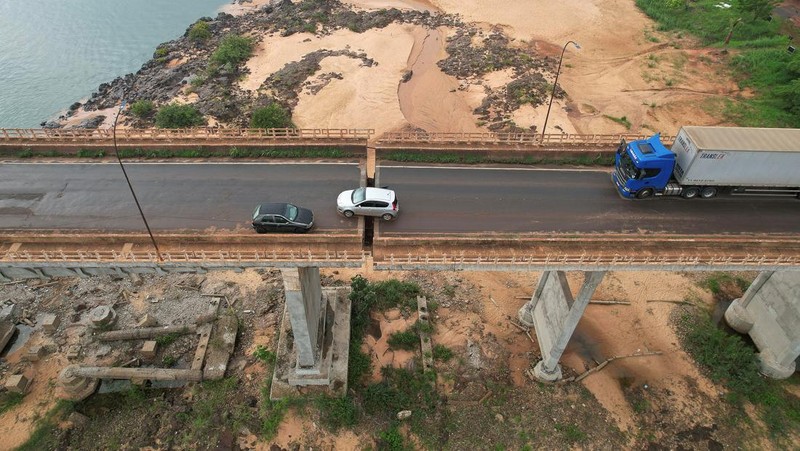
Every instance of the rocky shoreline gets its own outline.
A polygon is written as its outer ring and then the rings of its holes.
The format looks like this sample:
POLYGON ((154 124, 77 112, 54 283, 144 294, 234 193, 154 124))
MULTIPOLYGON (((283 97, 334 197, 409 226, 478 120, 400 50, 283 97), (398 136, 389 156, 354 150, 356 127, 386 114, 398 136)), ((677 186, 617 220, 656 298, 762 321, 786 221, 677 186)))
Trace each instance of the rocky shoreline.
MULTIPOLYGON (((96 128, 103 123, 106 115, 90 113, 117 107, 123 98, 130 104, 142 100, 152 101, 157 107, 172 102, 178 97, 192 95, 194 108, 221 126, 247 127, 253 110, 276 102, 290 113, 297 104, 298 95, 304 88, 315 94, 333 79, 342 79, 342 74, 335 72, 320 74, 320 62, 327 57, 344 56, 360 60, 363 66, 370 67, 377 63, 366 54, 347 50, 319 50, 303 55, 266 78, 255 92, 240 89, 238 81, 249 72, 244 64, 224 66, 212 71, 208 70, 211 56, 225 36, 234 35, 246 36, 259 40, 269 34, 288 36, 302 32, 326 35, 343 28, 358 33, 395 23, 411 24, 429 28, 448 27, 456 30, 446 44, 448 56, 437 64, 443 72, 456 78, 464 85, 481 84, 481 77, 493 71, 512 69, 511 81, 498 88, 484 86, 485 96, 481 106, 474 111, 476 119, 486 123, 489 130, 506 131, 522 131, 511 119, 511 113, 523 104, 540 105, 546 100, 552 87, 542 74, 554 73, 555 60, 548 57, 537 57, 531 48, 512 44, 501 28, 494 28, 487 34, 454 15, 392 9, 373 11, 355 11, 338 1, 306 0, 298 3, 284 0, 240 16, 221 13, 215 18, 203 17, 188 28, 180 38, 161 44, 152 57, 138 71, 101 84, 86 102, 73 104, 60 120, 41 123, 45 127, 61 127, 79 113, 91 116, 73 128, 96 128), (209 35, 205 40, 190 39, 190 30, 202 21, 209 35)), ((124 110, 120 119, 127 127, 153 127, 153 118, 138 118, 124 110)), ((408 72, 397 80, 398 84, 414 75, 408 72)), ((555 96, 562 97, 567 94, 559 88, 555 96)))

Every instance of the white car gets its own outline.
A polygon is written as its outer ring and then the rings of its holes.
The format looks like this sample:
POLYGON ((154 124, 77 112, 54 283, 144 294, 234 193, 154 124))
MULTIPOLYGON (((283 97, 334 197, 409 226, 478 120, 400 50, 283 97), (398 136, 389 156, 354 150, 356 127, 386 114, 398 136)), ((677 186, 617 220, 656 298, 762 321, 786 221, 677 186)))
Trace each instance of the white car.
POLYGON ((337 211, 341 214, 348 218, 354 215, 372 216, 379 217, 386 221, 395 219, 399 211, 399 206, 397 198, 394 191, 384 188, 361 187, 353 190, 348 190, 340 193, 337 199, 337 211))

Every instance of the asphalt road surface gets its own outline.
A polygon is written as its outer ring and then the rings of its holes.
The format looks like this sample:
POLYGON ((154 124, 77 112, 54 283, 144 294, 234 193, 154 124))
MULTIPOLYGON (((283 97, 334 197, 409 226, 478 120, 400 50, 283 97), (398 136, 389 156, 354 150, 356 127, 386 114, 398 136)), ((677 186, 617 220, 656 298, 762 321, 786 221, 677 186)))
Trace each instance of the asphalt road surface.
MULTIPOLYGON (((263 202, 289 202, 312 209, 318 229, 356 229, 357 219, 345 219, 337 214, 335 206, 338 192, 359 186, 359 167, 353 164, 196 164, 126 163, 125 167, 149 224, 154 230, 193 229, 251 227, 249 222, 256 205, 263 202)), ((145 230, 131 194, 118 164, 0 164, 0 228, 145 230)))
MULTIPOLYGON (((381 223, 381 233, 504 232, 639 232, 700 234, 751 233, 795 233, 800 231, 800 200, 779 198, 722 197, 715 199, 658 198, 642 201, 625 200, 617 195, 608 172, 600 170, 548 170, 528 168, 459 168, 382 166, 379 173, 379 183, 397 190, 401 213, 396 221, 381 223)), ((125 164, 151 227, 158 230, 248 227, 255 204, 268 201, 285 201, 313 209, 319 230, 354 230, 358 222, 337 215, 334 202, 339 192, 359 185, 359 170, 356 164, 130 163, 125 164)), ((32 164, 0 164, 0 228, 143 230, 143 226, 118 164, 32 164)))
POLYGON ((378 178, 378 184, 396 190, 400 205, 400 214, 396 222, 380 224, 381 233, 408 232, 416 233, 497 231, 504 232, 647 232, 694 234, 750 233, 800 233, 800 200, 789 198, 721 197, 713 199, 654 198, 647 200, 625 200, 618 195, 607 171, 598 170, 554 170, 527 168, 447 168, 382 166, 378 178))

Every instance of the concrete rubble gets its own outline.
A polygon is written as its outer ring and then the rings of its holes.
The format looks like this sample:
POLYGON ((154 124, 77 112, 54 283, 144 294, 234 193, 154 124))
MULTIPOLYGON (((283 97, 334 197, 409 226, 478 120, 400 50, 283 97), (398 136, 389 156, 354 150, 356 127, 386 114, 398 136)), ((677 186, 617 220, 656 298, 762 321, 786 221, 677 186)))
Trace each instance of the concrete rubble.
MULTIPOLYGON (((59 378, 59 391, 76 400, 91 396, 105 379, 128 379, 135 383, 166 380, 187 382, 222 378, 230 371, 229 362, 236 347, 237 337, 242 334, 239 326, 260 319, 252 314, 242 317, 244 306, 240 289, 236 284, 208 281, 205 276, 196 274, 142 275, 110 276, 32 280, 0 286, 0 348, 13 349, 0 363, 0 380, 7 389, 22 393, 28 392, 40 366, 46 361, 64 365, 59 378)), ((273 297, 270 292, 248 293, 247 309, 253 311, 257 295, 273 297)), ((279 272, 262 271, 264 280, 280 279, 279 272)), ((271 306, 268 314, 273 324, 277 324, 278 310, 271 306)))

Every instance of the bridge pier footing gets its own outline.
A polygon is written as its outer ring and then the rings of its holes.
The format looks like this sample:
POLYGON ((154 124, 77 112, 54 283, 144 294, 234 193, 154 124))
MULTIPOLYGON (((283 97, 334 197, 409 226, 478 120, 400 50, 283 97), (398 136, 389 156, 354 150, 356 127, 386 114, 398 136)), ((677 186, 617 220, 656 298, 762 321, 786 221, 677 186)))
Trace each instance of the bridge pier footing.
POLYGON ((606 271, 597 271, 585 272, 585 279, 576 298, 572 295, 564 271, 545 271, 540 278, 536 289, 531 299, 518 311, 518 318, 522 324, 534 328, 542 355, 542 360, 535 365, 533 373, 536 378, 544 382, 553 382, 561 379, 562 375, 559 361, 592 295, 604 277, 606 271))
POLYGON ((763 271, 756 278, 742 297, 733 301, 726 311, 724 316, 727 323, 738 332, 748 334, 759 350, 758 358, 760 370, 764 375, 776 379, 784 379, 789 377, 796 371, 796 361, 800 354, 800 279, 800 274, 788 271, 763 271))
POLYGON ((350 323, 350 312, 349 287, 322 288, 318 267, 296 267, 282 270, 286 304, 279 337, 276 362, 270 396, 274 400, 299 393, 297 388, 305 386, 305 391, 314 387, 332 396, 345 396, 347 389, 347 371, 349 355, 350 323))

